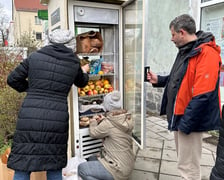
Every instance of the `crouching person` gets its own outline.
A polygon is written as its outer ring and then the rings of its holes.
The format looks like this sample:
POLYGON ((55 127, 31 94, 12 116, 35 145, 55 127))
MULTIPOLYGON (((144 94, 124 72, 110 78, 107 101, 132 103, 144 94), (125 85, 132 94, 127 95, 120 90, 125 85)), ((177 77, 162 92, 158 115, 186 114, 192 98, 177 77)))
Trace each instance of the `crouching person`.
POLYGON ((120 92, 116 91, 108 94, 104 98, 103 104, 107 112, 106 117, 101 115, 95 116, 90 120, 90 126, 89 128, 90 132, 90 136, 94 138, 103 138, 103 146, 100 154, 96 156, 91 156, 88 161, 83 163, 78 166, 78 175, 84 180, 98 180, 102 179, 107 180, 127 180, 132 172, 134 165, 134 156, 132 148, 132 140, 131 136, 133 127, 133 124, 131 116, 125 109, 121 109, 121 105, 120 92))

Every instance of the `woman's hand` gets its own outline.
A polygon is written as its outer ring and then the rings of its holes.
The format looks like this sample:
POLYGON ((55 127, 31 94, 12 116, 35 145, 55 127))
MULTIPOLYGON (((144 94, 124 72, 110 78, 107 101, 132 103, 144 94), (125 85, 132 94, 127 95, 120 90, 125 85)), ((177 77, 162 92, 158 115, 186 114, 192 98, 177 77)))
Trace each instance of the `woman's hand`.
POLYGON ((105 117, 102 115, 98 115, 98 118, 96 119, 98 123, 99 124, 105 117))
POLYGON ((89 65, 90 64, 86 64, 82 66, 81 67, 83 72, 85 73, 89 72, 89 68, 90 70, 89 65))
POLYGON ((98 124, 105 118, 103 115, 96 115, 92 117, 90 121, 96 120, 98 124))

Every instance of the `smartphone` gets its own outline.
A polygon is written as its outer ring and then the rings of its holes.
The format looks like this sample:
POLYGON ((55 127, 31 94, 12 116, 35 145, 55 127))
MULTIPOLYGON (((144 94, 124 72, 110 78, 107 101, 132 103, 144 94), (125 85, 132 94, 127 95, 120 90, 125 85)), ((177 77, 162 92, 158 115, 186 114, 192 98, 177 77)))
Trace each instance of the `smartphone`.
POLYGON ((144 82, 148 82, 147 77, 148 72, 150 71, 150 66, 145 66, 144 69, 144 82))

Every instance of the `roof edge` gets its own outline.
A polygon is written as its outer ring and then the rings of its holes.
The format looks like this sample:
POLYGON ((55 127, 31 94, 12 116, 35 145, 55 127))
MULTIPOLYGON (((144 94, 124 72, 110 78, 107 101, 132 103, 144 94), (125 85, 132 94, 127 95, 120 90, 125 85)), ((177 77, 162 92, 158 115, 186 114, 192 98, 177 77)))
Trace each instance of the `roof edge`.
POLYGON ((40 4, 44 5, 48 5, 49 4, 49 0, 40 0, 40 4))

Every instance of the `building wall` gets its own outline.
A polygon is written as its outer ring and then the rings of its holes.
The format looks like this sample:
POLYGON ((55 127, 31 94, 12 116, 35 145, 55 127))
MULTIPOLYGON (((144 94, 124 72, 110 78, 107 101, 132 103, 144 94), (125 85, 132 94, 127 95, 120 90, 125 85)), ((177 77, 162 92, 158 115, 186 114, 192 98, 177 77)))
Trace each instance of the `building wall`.
POLYGON ((67 18, 67 2, 66 0, 54 1, 50 0, 48 6, 48 18, 49 28, 49 32, 55 29, 60 27, 62 29, 67 29, 68 27, 67 18), (58 17, 56 18, 55 16, 59 16, 59 19, 58 17), (56 21, 59 20, 58 22, 56 21), (58 20, 55 20, 56 19, 58 20))
POLYGON ((35 16, 37 16, 37 12, 30 12, 16 11, 15 14, 15 31, 14 29, 15 36, 15 40, 17 44, 21 37, 21 36, 25 34, 25 33, 29 35, 34 39, 36 39, 36 33, 42 33, 42 26, 40 23, 39 25, 35 24, 35 16))
MULTIPOLYGON (((146 64, 149 65, 151 70, 156 73, 162 75, 168 75, 171 69, 175 59, 178 50, 175 45, 171 40, 171 34, 169 28, 169 23, 177 16, 184 13, 189 13, 190 9, 191 9, 190 5, 189 0, 166 0, 165 4, 163 0, 149 0, 149 14, 147 26, 147 33, 146 37, 150 37, 147 40, 147 46, 146 44, 148 50, 146 54, 146 64)), ((146 84, 147 88, 146 105, 146 112, 159 113, 160 109, 163 91, 163 88, 153 88, 150 83, 146 84)))

